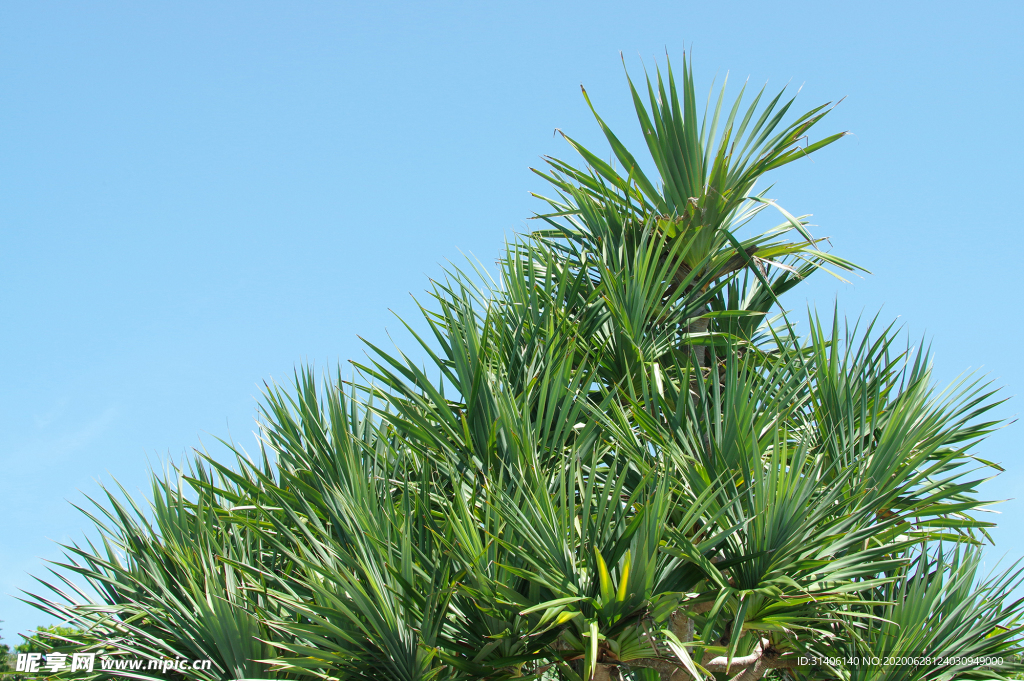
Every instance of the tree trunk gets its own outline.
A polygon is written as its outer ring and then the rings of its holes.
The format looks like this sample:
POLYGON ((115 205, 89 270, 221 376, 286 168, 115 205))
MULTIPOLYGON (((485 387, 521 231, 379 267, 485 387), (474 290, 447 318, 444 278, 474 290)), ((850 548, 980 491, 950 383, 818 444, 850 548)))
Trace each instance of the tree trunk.
POLYGON ((644 658, 627 661, 623 665, 633 668, 648 668, 656 670, 659 674, 661 681, 692 681, 688 673, 675 663, 670 661, 650 658, 644 658))
MULTIPOLYGON (((696 360, 696 364, 700 367, 707 367, 710 363, 706 345, 692 345, 692 351, 696 360)), ((706 318, 700 318, 694 320, 686 326, 686 333, 703 333, 708 331, 711 320, 706 318)))
POLYGON ((768 660, 762 657, 734 677, 731 681, 759 681, 764 675, 769 668, 768 660))
POLYGON ((670 616, 670 623, 671 631, 681 643, 693 642, 695 631, 695 625, 693 620, 680 611, 673 611, 670 616))

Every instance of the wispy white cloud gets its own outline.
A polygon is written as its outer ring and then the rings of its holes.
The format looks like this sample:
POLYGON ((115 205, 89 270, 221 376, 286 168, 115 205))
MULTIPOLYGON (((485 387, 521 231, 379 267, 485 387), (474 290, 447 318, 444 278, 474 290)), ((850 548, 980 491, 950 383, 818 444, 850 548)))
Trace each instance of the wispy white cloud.
POLYGON ((114 405, 110 405, 97 412, 86 421, 72 428, 58 429, 57 425, 67 417, 57 417, 58 408, 41 417, 36 417, 36 425, 51 433, 40 434, 27 438, 10 450, 5 463, 10 466, 19 466, 23 462, 33 461, 33 470, 38 470, 39 461, 43 460, 55 463, 86 447, 106 432, 117 419, 120 410, 114 405))

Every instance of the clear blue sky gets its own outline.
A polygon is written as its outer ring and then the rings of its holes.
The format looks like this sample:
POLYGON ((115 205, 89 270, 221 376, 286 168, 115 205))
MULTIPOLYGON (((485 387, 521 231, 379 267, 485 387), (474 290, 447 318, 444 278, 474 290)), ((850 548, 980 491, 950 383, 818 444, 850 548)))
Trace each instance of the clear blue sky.
MULTIPOLYGON (((797 310, 809 301, 829 311, 835 298, 849 315, 881 313, 932 339, 940 381, 979 366, 1012 396, 1024 388, 1020 309, 1024 62, 1024 5, 1019 3, 867 2, 555 2, 535 3, 7 2, 0 4, 0 324, 0 614, 5 639, 48 620, 12 597, 60 553, 53 541, 79 540, 90 525, 71 505, 115 478, 131 490, 146 488, 149 468, 228 435, 251 449, 256 399, 263 380, 286 379, 300 362, 326 367, 362 354, 356 333, 381 341, 396 324, 388 309, 411 315, 410 292, 419 293, 444 261, 468 252, 493 262, 507 233, 526 230, 541 182, 527 170, 544 154, 571 156, 556 127, 600 148, 598 133, 578 90, 582 82, 603 114, 635 147, 637 139, 618 51, 633 70, 692 46, 697 76, 707 86, 715 75, 800 88, 803 108, 846 97, 821 128, 855 134, 776 175, 773 195, 794 213, 814 213, 815 233, 831 236, 835 251, 874 271, 848 287, 819 276, 788 301, 797 310)), ((1009 469, 985 490, 991 498, 1013 497, 1024 481, 1020 423, 995 434, 979 452, 1009 469)), ((1021 501, 1006 502, 991 559, 1022 556, 1021 501)), ((1016 398, 999 410, 1008 418, 1021 409, 1016 398)))

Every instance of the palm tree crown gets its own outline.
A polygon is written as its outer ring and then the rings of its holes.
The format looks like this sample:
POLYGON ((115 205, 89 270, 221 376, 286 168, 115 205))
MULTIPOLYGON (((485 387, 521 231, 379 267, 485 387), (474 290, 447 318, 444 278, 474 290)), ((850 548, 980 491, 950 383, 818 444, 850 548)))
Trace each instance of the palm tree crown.
POLYGON ((692 73, 684 58, 679 83, 670 66, 630 92, 657 178, 653 179, 597 114, 615 165, 568 138, 584 165, 548 158, 542 228, 508 245, 493 281, 480 267, 452 267, 430 290, 421 325, 407 325, 426 364, 369 344, 369 359, 357 365, 359 380, 318 380, 311 369, 298 371, 293 391, 268 385, 261 413, 260 456, 254 461, 239 449, 231 466, 201 452, 188 467, 154 479, 151 505, 142 508, 112 493, 90 513, 102 536, 100 543, 70 546, 56 573, 85 579, 96 595, 64 576, 31 602, 81 629, 69 644, 114 658, 130 656, 210 658, 213 669, 182 672, 194 679, 304 678, 419 681, 449 679, 758 679, 762 677, 872 679, 1006 678, 1019 671, 1022 604, 1006 598, 1021 582, 1019 569, 982 579, 978 548, 988 537, 977 486, 996 465, 974 456, 974 448, 997 424, 984 416, 997 402, 987 384, 969 377, 940 392, 932 383, 928 353, 899 346, 897 330, 876 320, 852 325, 812 315, 808 336, 797 337, 779 305, 779 297, 818 269, 853 272, 857 266, 823 250, 807 224, 753 188, 765 173, 827 147, 843 134, 805 141, 830 107, 790 117, 793 101, 759 92, 745 105, 743 91, 728 105, 724 89, 702 109, 697 107, 692 73), (779 211, 781 226, 745 239, 737 232, 766 208, 779 211))

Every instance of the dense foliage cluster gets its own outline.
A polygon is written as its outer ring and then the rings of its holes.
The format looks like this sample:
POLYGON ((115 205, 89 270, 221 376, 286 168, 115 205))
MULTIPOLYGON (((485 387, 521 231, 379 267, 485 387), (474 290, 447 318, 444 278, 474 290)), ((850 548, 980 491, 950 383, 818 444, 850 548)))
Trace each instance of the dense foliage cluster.
POLYGON ((926 351, 901 348, 891 325, 812 318, 805 336, 794 333, 778 298, 817 270, 852 271, 855 265, 825 252, 803 221, 753 189, 764 173, 815 152, 842 136, 805 141, 828 107, 794 117, 782 95, 725 102, 724 93, 698 109, 691 72, 685 63, 678 79, 668 69, 631 93, 658 179, 653 180, 598 116, 615 160, 612 164, 567 138, 584 159, 581 168, 552 158, 542 175, 552 186, 541 229, 508 245, 493 281, 482 268, 452 268, 432 289, 420 323, 408 326, 427 365, 373 346, 353 381, 318 381, 311 369, 300 370, 293 390, 268 387, 260 420, 262 452, 254 460, 240 450, 230 466, 201 452, 187 468, 154 478, 151 504, 139 506, 113 493, 91 512, 103 540, 71 547, 50 592, 33 598, 41 608, 80 629, 66 645, 111 656, 211 658, 213 670, 185 673, 196 680, 307 677, 393 681, 460 679, 758 679, 768 675, 805 679, 1006 678, 1020 670, 1021 605, 1006 598, 1021 582, 1016 569, 987 578, 979 573, 979 547, 987 538, 977 486, 996 466, 975 456, 974 447, 996 424, 983 416, 996 403, 984 383, 970 380, 936 391, 926 351), (778 213, 781 226, 745 239, 740 230, 759 214, 778 213), (885 658, 929 656, 936 663, 888 665, 885 658), (1004 657, 1003 666, 978 666, 961 658, 1004 657))

